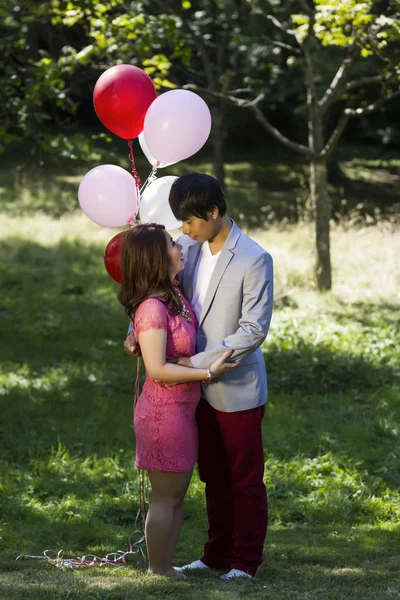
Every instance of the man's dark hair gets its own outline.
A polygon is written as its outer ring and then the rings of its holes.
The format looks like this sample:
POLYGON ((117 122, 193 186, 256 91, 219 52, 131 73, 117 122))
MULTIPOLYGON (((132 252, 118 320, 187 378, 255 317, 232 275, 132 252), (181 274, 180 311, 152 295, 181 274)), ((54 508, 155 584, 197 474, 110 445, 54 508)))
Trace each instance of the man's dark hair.
POLYGON ((206 174, 198 173, 184 175, 178 178, 173 184, 170 192, 169 199, 170 207, 176 219, 183 221, 193 216, 209 221, 209 216, 207 213, 214 207, 218 208, 220 217, 224 215, 226 211, 225 195, 218 181, 213 177, 206 174))

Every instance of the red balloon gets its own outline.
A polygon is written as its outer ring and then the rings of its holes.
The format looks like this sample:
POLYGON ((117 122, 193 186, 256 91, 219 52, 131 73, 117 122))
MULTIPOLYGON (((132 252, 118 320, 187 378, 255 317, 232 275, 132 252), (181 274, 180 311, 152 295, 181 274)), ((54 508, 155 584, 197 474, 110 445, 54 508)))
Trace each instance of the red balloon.
POLYGON ((95 110, 102 123, 112 132, 124 139, 134 139, 142 132, 145 115, 150 105, 156 97, 156 90, 150 77, 141 69, 132 65, 124 64, 114 66, 106 70, 99 78, 94 89, 93 98, 95 110))
POLYGON ((125 234, 125 231, 117 234, 110 240, 106 247, 104 257, 104 261, 105 267, 109 275, 118 283, 122 283, 121 260, 121 252, 124 234, 125 234))

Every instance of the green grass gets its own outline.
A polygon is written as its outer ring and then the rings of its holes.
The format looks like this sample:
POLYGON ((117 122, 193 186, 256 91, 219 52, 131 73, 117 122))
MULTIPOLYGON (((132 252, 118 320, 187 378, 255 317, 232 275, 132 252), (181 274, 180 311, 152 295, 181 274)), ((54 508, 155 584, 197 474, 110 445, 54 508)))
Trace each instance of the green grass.
MULTIPOLYGON (((269 375, 270 397, 263 426, 271 523, 264 550, 264 562, 255 581, 221 583, 217 573, 192 575, 184 582, 146 576, 143 559, 137 554, 125 569, 108 567, 62 572, 38 560, 14 561, 19 554, 41 554, 44 549, 63 550, 67 556, 126 550, 134 536, 139 486, 134 463, 132 404, 135 362, 121 351, 127 322, 116 298, 116 285, 106 274, 102 261, 105 245, 116 232, 91 223, 76 207, 77 174, 64 173, 34 180, 30 189, 25 181, 13 192, 3 172, 0 239, 1 256, 0 269, 0 436, 3 444, 0 459, 0 599, 109 600, 168 597, 179 599, 263 599, 339 600, 392 599, 400 595, 400 433, 400 357, 399 332, 400 284, 400 231, 386 222, 354 229, 341 219, 332 231, 334 289, 330 294, 317 295, 312 278, 312 227, 281 222, 253 235, 274 255, 276 274, 276 306, 270 333, 264 349, 269 375)), ((188 494, 183 529, 176 555, 176 564, 199 557, 207 528, 202 485, 195 474, 188 494)), ((245 164, 228 167, 229 177, 256 169, 245 164)), ((243 200, 237 201, 236 212, 243 209, 243 200)))

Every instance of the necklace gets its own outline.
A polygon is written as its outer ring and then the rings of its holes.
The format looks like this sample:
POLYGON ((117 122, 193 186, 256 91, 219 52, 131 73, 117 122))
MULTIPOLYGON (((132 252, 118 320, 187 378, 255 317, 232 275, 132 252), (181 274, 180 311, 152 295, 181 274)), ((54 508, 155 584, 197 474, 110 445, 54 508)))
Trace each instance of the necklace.
POLYGON ((192 320, 190 316, 190 313, 185 304, 182 298, 178 292, 178 296, 181 306, 181 310, 180 308, 179 314, 184 317, 187 322, 191 322, 192 320))
MULTIPOLYGON (((178 314, 182 316, 188 322, 192 322, 192 318, 190 317, 190 313, 188 309, 185 304, 183 299, 179 292, 177 291, 175 298, 179 301, 180 307, 179 311, 178 309, 178 314)), ((163 292, 158 295, 166 298, 166 294, 163 292)))

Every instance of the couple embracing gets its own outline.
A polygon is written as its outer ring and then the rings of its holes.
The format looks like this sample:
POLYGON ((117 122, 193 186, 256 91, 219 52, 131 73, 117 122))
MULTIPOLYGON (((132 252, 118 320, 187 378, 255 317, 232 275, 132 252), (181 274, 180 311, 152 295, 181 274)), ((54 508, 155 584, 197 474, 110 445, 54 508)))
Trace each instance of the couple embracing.
POLYGON ((133 329, 123 346, 128 353, 134 353, 138 343, 146 370, 146 379, 135 409, 136 461, 139 468, 147 471, 151 484, 152 496, 145 527, 150 572, 182 576, 182 572, 198 569, 224 569, 228 571, 222 578, 254 577, 261 561, 268 520, 266 487, 263 482, 264 462, 261 425, 267 396, 267 383, 265 365, 260 346, 266 338, 272 313, 273 293, 273 268, 271 256, 240 230, 227 215, 224 194, 217 180, 205 174, 188 174, 177 179, 172 186, 169 201, 175 217, 183 222, 183 235, 175 242, 162 226, 155 224, 139 224, 126 232, 122 252, 122 281, 119 298, 132 322, 133 329), (196 461, 201 479, 205 484, 207 513, 209 522, 208 537, 202 557, 182 567, 173 567, 173 556, 182 523, 183 502, 196 461))

